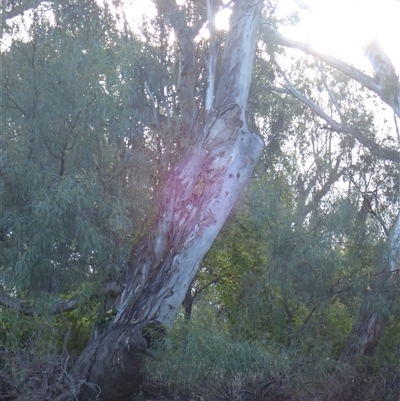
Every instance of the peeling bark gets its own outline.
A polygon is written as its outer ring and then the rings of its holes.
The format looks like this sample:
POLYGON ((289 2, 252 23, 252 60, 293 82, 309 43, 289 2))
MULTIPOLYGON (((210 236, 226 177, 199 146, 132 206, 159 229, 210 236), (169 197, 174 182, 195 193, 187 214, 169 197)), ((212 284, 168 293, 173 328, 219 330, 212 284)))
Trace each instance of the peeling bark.
MULTIPOLYGON (((146 340, 143 336, 143 331, 149 322, 142 322, 139 324, 114 327, 107 333, 107 336, 91 341, 81 354, 74 367, 72 373, 74 376, 79 377, 88 382, 96 384, 101 392, 101 399, 105 401, 108 400, 127 400, 132 393, 140 391, 140 386, 143 379, 141 371, 142 361, 146 354, 147 346, 146 340)), ((81 389, 79 396, 80 401, 89 401, 96 398, 94 394, 98 393, 92 385, 84 385, 81 389)))
POLYGON ((263 147, 261 139, 256 135, 242 129, 243 122, 237 118, 240 111, 236 105, 233 112, 224 110, 204 131, 199 140, 190 149, 168 178, 159 201, 159 211, 153 232, 142 239, 133 251, 128 266, 128 273, 124 284, 125 288, 118 302, 118 311, 114 324, 142 321, 143 319, 156 320, 166 325, 171 325, 181 305, 189 285, 197 271, 202 258, 208 250, 225 221, 236 199, 248 180, 263 147), (154 294, 150 303, 149 294, 154 294))
MULTIPOLYGON (((148 325, 171 326, 203 258, 222 227, 241 191, 245 187, 264 146, 262 138, 246 129, 245 111, 250 83, 257 31, 261 13, 262 3, 257 0, 237 0, 233 12, 233 27, 227 34, 221 77, 218 85, 215 109, 205 127, 193 126, 193 116, 198 113, 194 105, 193 86, 191 71, 193 59, 193 30, 180 25, 180 63, 178 89, 183 122, 191 127, 193 141, 187 152, 166 179, 158 201, 159 208, 153 226, 132 250, 122 284, 123 290, 116 303, 116 316, 106 331, 93 338, 77 361, 73 371, 101 388, 102 401, 125 400, 137 389, 141 382, 140 359, 146 353, 146 345, 142 333, 148 325)), ((164 3, 158 2, 160 8, 164 3)))

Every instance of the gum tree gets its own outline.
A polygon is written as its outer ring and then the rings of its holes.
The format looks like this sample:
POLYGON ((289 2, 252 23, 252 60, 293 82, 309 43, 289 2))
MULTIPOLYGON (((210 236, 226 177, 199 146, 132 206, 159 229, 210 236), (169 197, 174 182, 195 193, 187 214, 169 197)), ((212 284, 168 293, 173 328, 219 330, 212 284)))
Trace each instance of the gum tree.
MULTIPOLYGON (((195 98, 194 93, 196 66, 194 55, 194 41, 200 26, 189 26, 186 17, 186 8, 178 6, 172 1, 157 2, 158 10, 164 14, 174 28, 179 47, 179 73, 177 87, 182 125, 192 139, 188 150, 175 167, 168 173, 158 199, 158 211, 149 232, 139 240, 132 250, 122 282, 123 290, 116 302, 116 315, 106 331, 96 333, 74 366, 74 373, 101 387, 101 396, 103 400, 126 399, 141 383, 140 365, 136 355, 145 353, 147 346, 143 333, 153 328, 172 324, 203 258, 223 225, 234 203, 246 184, 263 148, 263 142, 259 136, 248 129, 245 116, 251 77, 257 34, 263 3, 259 1, 238 0, 234 3, 229 30, 226 35, 220 73, 216 78, 215 37, 210 37, 210 54, 208 60, 208 85, 204 100, 195 98), (195 118, 205 104, 204 121, 195 118)), ((209 19, 215 6, 210 0, 207 5, 209 19)))
MULTIPOLYGON (((348 368, 354 367, 362 356, 372 356, 384 332, 393 305, 398 296, 398 276, 400 264, 400 215, 397 211, 397 215, 389 231, 381 220, 382 227, 387 236, 387 243, 382 253, 380 263, 376 266, 374 278, 371 283, 370 291, 366 292, 360 310, 340 355, 338 361, 348 368)), ((370 91, 393 110, 398 139, 399 137, 396 117, 400 118, 400 80, 390 59, 375 39, 365 49, 365 54, 369 61, 375 74, 371 76, 328 54, 323 54, 315 50, 307 44, 284 37, 276 30, 266 27, 276 44, 297 49, 321 61, 320 72, 323 64, 332 67, 349 78, 357 82, 364 88, 370 91)), ((335 111, 336 119, 329 113, 302 93, 284 75, 285 83, 282 87, 270 88, 275 92, 289 94, 309 108, 327 124, 327 128, 342 135, 349 135, 378 159, 391 162, 395 165, 400 163, 400 152, 394 147, 384 147, 369 137, 367 133, 355 125, 347 121, 332 91, 325 81, 325 87, 335 111)), ((332 376, 324 392, 318 399, 326 401, 330 400, 341 401, 353 398, 355 393, 357 384, 354 380, 345 380, 337 370, 332 376)), ((370 213, 379 218, 368 200, 364 198, 363 207, 370 213)))

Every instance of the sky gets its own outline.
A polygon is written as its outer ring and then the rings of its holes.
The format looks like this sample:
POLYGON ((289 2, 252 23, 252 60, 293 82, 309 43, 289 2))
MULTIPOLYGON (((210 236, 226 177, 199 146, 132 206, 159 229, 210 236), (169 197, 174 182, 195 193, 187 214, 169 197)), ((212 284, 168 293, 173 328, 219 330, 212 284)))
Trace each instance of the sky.
MULTIPOLYGON (((308 43, 317 50, 337 56, 350 63, 360 66, 359 61, 363 59, 363 48, 373 37, 377 38, 381 46, 387 53, 400 75, 400 48, 399 44, 400 38, 400 0, 278 0, 278 11, 281 16, 298 11, 301 19, 296 27, 284 26, 280 28, 280 32, 286 36, 308 43)), ((141 19, 143 14, 153 17, 156 13, 155 7, 151 0, 123 0, 125 11, 128 19, 132 21, 133 26, 141 19)), ((221 12, 217 19, 217 24, 221 27, 226 27, 230 12, 221 12)), ((8 42, 2 44, 2 48, 7 47, 8 42)), ((97 0, 101 3, 107 0, 97 0)), ((181 3, 186 0, 176 0, 181 3)))
MULTIPOLYGON (((398 43, 400 39, 400 0, 278 0, 278 12, 282 15, 296 11, 300 12, 301 21, 297 27, 283 27, 280 32, 286 35, 308 43, 318 50, 334 55, 350 62, 363 58, 363 47, 374 37, 378 38, 381 45, 388 54, 400 73, 400 52, 398 43)), ((149 0, 125 0, 127 14, 137 19, 143 12, 155 16, 155 8, 149 0)), ((218 26, 226 26, 226 20, 229 16, 229 12, 218 16, 218 26)))
POLYGON ((388 54, 396 68, 400 73, 400 49, 399 45, 400 33, 400 0, 279 0, 278 10, 282 13, 298 10, 302 19, 297 28, 287 27, 280 31, 285 35, 308 43, 316 49, 320 51, 334 55, 350 62, 363 57, 363 48, 371 39, 376 38, 382 47, 388 54))

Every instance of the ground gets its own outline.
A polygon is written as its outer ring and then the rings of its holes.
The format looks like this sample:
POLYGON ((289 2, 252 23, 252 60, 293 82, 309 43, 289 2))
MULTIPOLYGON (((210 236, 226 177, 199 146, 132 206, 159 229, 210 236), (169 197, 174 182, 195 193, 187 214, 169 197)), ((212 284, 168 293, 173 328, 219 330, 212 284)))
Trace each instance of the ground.
MULTIPOLYGON (((68 373, 72 360, 69 356, 62 357, 57 354, 46 359, 39 358, 27 352, 16 353, 0 350, 0 401, 66 401, 79 400, 76 397, 83 382, 72 378, 68 373)), ((196 390, 181 387, 169 388, 155 380, 144 382, 142 394, 133 395, 130 401, 214 401, 221 400, 230 401, 234 399, 245 401, 288 401, 292 399, 285 390, 284 378, 264 378, 260 381, 249 383, 239 389, 222 385, 218 388, 210 386, 206 383, 199 383, 198 392, 203 395, 198 395, 196 390)), ((90 401, 96 401, 93 397, 90 401)), ((96 400, 101 401, 100 397, 96 400)))
MULTIPOLYGON (((21 352, 17 354, 5 351, 0 351, 0 401, 6 400, 25 401, 63 401, 76 400, 74 392, 77 393, 82 383, 71 378, 68 373, 69 368, 72 361, 69 357, 53 356, 45 360, 42 360, 28 353, 21 352)), ((191 395, 187 394, 183 391, 179 394, 175 392, 168 391, 155 383, 145 382, 146 389, 144 393, 132 396, 132 401, 144 400, 162 401, 177 400, 188 401, 192 399, 191 395)))

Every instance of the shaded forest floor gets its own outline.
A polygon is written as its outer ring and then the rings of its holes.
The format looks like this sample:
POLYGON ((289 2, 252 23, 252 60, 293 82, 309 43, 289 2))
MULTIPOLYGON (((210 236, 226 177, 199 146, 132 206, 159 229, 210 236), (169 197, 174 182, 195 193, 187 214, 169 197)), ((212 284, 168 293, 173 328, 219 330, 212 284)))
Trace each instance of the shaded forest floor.
POLYGON ((73 383, 67 372, 68 366, 68 358, 62 358, 59 356, 55 356, 45 359, 38 358, 28 353, 16 353, 0 351, 0 400, 33 401, 65 401, 71 399, 71 392, 67 390, 69 380, 72 385, 79 386, 79 383, 73 383))
MULTIPOLYGON (((77 395, 83 382, 73 379, 68 373, 71 362, 70 357, 64 358, 56 355, 46 359, 41 359, 27 353, 17 354, 5 351, 0 351, 0 401, 67 401, 78 400, 77 395)), ((176 386, 169 388, 164 384, 155 380, 143 382, 143 393, 131 396, 131 401, 189 401, 228 400, 239 399, 245 401, 260 400, 288 401, 293 399, 284 389, 284 380, 281 378, 269 379, 262 384, 249 383, 240 392, 240 399, 236 389, 222 384, 220 388, 210 387, 207 382, 200 383, 197 389, 176 386)))
MULTIPOLYGON (((42 360, 28 354, 17 354, 9 352, 0 351, 0 401, 63 401, 76 400, 74 393, 78 393, 80 387, 83 383, 72 379, 68 374, 69 362, 69 358, 62 358, 59 356, 52 357, 46 360, 42 360)), ((141 400, 155 400, 159 401, 180 400, 184 401, 193 399, 193 394, 188 394, 183 390, 178 392, 174 392, 169 391, 162 386, 147 381, 145 384, 146 389, 143 393, 132 397, 132 401, 141 400)))
MULTIPOLYGON (((77 395, 81 386, 86 383, 72 378, 68 373, 72 361, 70 357, 62 358, 58 354, 44 360, 27 353, 17 354, 0 350, 0 401, 67 401, 78 400, 77 395)), ((304 401, 314 400, 316 395, 312 393, 307 383, 302 382, 303 386, 298 383, 293 386, 294 381, 282 374, 276 377, 267 376, 244 380, 240 385, 228 385, 223 383, 219 386, 211 385, 206 380, 193 388, 188 388, 179 385, 167 386, 163 383, 154 379, 144 382, 141 394, 133 395, 129 401, 304 401)), ((353 382, 356 390, 348 401, 400 401, 400 369, 392 367, 380 375, 369 376, 362 373, 346 379, 353 382)), ((337 383, 338 387, 343 383, 337 383)), ((100 396, 97 400, 102 401, 100 396)))

